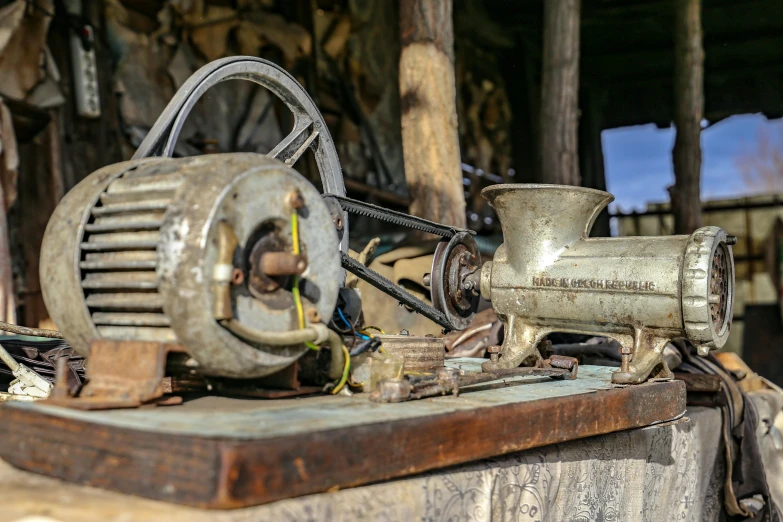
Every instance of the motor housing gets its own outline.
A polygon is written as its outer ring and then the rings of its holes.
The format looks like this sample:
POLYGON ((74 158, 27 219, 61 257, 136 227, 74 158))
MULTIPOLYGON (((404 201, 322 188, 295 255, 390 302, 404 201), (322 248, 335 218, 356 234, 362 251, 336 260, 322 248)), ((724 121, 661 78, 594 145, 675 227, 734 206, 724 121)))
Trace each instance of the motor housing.
POLYGON ((148 341, 181 344, 197 363, 201 374, 242 378, 262 377, 289 366, 308 349, 301 342, 274 347, 247 340, 226 329, 215 316, 221 287, 229 290, 228 315, 254 331, 283 332, 300 328, 293 295, 293 270, 299 273, 303 311, 308 320, 332 317, 342 276, 339 241, 330 213, 317 189, 300 174, 279 160, 258 154, 234 153, 175 159, 154 157, 109 165, 88 176, 63 198, 50 220, 42 244, 40 267, 43 297, 51 317, 77 352, 88 357, 91 342, 98 339, 148 341), (289 267, 292 247, 292 213, 297 212, 302 262, 296 270, 289 267), (219 261, 226 236, 234 236, 228 264, 219 261))

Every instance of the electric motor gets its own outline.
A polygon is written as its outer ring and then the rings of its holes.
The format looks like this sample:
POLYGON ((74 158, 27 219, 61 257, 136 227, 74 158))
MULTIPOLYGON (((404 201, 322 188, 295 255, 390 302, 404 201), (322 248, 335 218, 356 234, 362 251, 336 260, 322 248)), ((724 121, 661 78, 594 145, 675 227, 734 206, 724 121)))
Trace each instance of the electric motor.
POLYGON ((41 251, 41 275, 43 296, 51 316, 76 351, 88 356, 91 341, 98 339, 150 341, 180 344, 198 363, 202 374, 245 378, 265 376, 290 365, 308 348, 300 342, 278 345, 263 344, 229 329, 221 320, 232 319, 248 332, 290 332, 302 328, 302 315, 308 323, 332 317, 342 277, 339 241, 331 215, 319 192, 302 176, 282 162, 266 156, 245 153, 208 155, 183 159, 149 158, 110 165, 88 176, 62 199, 47 227, 41 251), (295 300, 294 288, 301 289, 299 308, 295 300))

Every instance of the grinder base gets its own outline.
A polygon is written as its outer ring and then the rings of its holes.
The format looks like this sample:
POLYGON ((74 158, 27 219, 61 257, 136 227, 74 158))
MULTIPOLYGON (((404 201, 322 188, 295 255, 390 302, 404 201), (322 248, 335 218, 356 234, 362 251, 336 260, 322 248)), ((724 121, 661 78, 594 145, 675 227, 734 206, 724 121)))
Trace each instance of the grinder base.
MULTIPOLYGON (((637 328, 633 335, 610 333, 604 333, 605 336, 615 339, 621 344, 622 363, 620 368, 612 374, 612 383, 620 385, 640 384, 649 379, 662 380, 671 380, 673 376, 664 359, 663 351, 670 338, 658 336, 649 329, 637 328)), ((583 331, 566 327, 546 327, 531 325, 522 321, 517 316, 508 316, 505 321, 505 332, 504 341, 499 354, 491 354, 491 360, 483 363, 482 368, 486 373, 512 369, 520 366, 529 367, 539 367, 543 359, 538 349, 538 345, 549 333, 558 332, 595 335, 595 332, 583 331)))

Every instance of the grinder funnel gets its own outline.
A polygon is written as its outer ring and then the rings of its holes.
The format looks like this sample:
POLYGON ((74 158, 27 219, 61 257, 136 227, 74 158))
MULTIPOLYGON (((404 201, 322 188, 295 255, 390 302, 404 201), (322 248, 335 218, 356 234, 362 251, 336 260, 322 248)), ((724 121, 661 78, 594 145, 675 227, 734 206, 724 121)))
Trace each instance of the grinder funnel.
POLYGON ((501 223, 508 260, 512 266, 519 267, 523 264, 547 265, 558 252, 579 239, 587 237, 597 216, 614 198, 611 194, 598 190, 573 186, 542 184, 503 184, 486 187, 481 194, 495 210, 501 223))

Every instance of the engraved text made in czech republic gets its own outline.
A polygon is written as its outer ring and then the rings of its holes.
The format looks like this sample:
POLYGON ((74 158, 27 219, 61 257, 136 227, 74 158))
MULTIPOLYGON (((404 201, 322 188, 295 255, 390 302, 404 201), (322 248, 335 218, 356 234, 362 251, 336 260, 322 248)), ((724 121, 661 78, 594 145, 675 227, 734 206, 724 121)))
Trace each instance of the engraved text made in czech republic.
POLYGON ((645 292, 656 291, 655 283, 651 281, 632 281, 620 280, 598 279, 557 278, 544 277, 533 277, 533 286, 538 287, 582 288, 587 289, 621 290, 632 291, 645 292))

